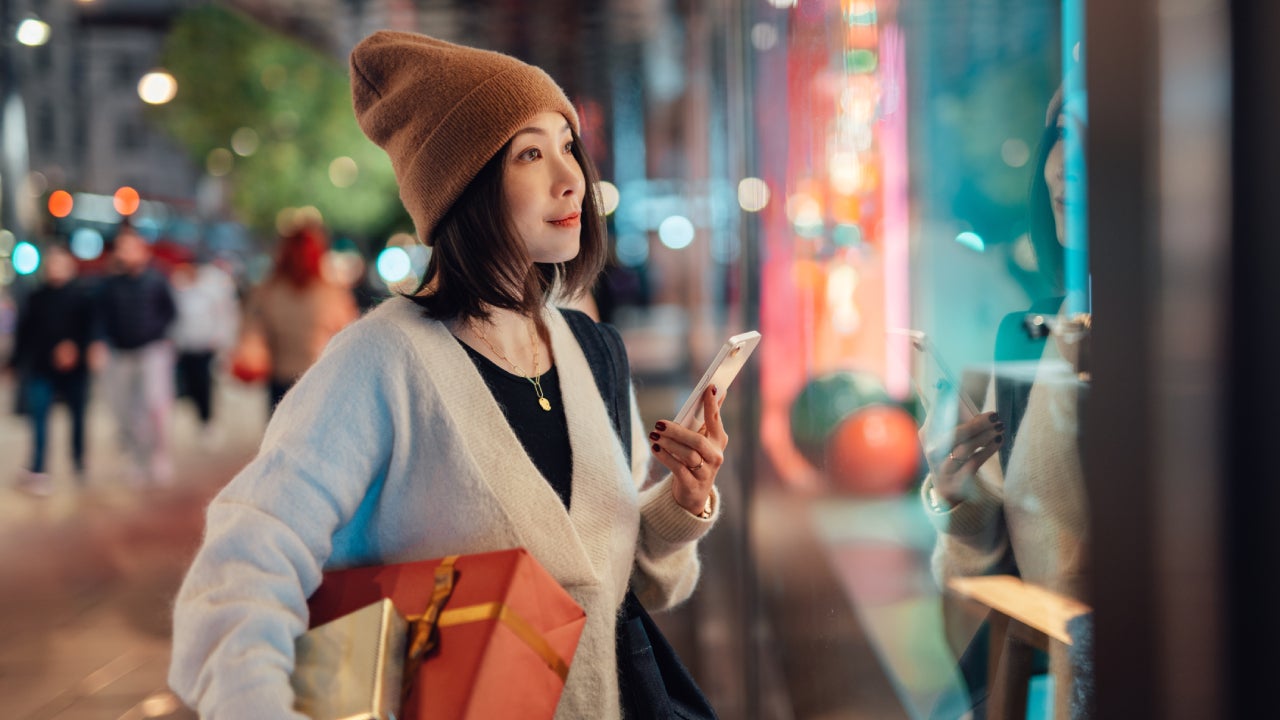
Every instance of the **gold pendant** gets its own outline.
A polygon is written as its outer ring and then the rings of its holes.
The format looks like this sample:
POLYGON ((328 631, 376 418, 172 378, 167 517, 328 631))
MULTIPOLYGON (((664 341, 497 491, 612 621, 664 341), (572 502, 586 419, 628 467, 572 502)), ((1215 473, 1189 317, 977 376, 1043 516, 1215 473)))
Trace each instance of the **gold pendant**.
POLYGON ((551 404, 549 400, 542 396, 539 400, 539 404, 544 411, 551 411, 551 404))

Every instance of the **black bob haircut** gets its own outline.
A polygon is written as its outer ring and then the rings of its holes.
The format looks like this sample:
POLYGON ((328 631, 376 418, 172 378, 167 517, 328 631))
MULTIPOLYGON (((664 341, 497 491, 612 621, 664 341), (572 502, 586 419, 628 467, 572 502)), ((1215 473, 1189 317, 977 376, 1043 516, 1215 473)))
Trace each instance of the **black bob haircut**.
POLYGON ((592 290, 607 257, 605 224, 596 193, 598 174, 575 130, 572 134, 572 153, 583 173, 586 188, 582 204, 579 254, 567 262, 555 264, 533 263, 509 215, 503 192, 504 166, 511 142, 503 146, 481 169, 434 229, 432 253, 422 281, 410 297, 434 320, 487 320, 489 307, 512 310, 530 317, 545 331, 539 311, 554 292, 567 299, 592 290))

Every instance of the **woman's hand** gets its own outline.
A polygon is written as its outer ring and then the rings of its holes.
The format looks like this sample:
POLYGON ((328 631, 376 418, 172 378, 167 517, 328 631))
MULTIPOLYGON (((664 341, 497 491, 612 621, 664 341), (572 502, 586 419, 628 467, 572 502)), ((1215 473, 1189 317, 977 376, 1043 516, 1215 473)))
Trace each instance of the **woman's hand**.
POLYGON ((704 425, 697 433, 670 421, 658 421, 649 436, 651 450, 673 474, 672 493, 677 503, 692 514, 700 515, 704 510, 717 474, 723 463, 728 438, 724 430, 719 408, 724 399, 712 385, 702 395, 704 425))
POLYGON ((957 426, 954 431, 950 447, 931 448, 926 454, 933 476, 933 485, 940 496, 952 505, 962 503, 970 493, 969 487, 977 471, 1003 444, 1005 425, 994 411, 980 414, 957 426))

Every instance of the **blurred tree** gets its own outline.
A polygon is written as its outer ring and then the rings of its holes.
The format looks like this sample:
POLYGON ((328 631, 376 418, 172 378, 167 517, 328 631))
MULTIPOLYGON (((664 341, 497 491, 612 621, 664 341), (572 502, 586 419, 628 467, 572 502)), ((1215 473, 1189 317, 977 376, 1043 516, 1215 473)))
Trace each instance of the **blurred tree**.
POLYGON ((413 227, 399 200, 394 176, 388 157, 360 131, 352 112, 347 71, 341 64, 232 10, 210 4, 192 9, 179 17, 166 40, 160 61, 177 79, 179 91, 172 102, 151 109, 152 118, 183 144, 200 165, 228 176, 233 187, 231 205, 241 221, 258 230, 274 232, 277 213, 287 207, 316 206, 330 227, 357 235, 378 236, 413 227))

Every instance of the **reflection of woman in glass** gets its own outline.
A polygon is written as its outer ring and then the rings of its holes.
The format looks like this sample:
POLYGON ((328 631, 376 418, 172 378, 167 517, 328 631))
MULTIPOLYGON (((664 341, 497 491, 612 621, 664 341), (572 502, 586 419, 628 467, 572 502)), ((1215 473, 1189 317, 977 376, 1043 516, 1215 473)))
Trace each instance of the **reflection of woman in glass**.
MULTIPOLYGON (((1079 382, 1070 345, 1056 336, 1054 342, 1029 337, 1022 324, 1028 313, 1019 311, 1006 318, 997 334, 995 379, 987 393, 988 412, 967 419, 941 439, 924 430, 931 472, 921 489, 928 515, 939 531, 932 566, 940 584, 955 576, 1010 574, 1077 599, 1083 599, 1087 526, 1084 490, 1078 450, 1077 397, 1079 382)), ((1065 117, 1059 92, 1050 103, 1031 191, 1030 225, 1039 268, 1054 296, 1033 302, 1031 313, 1057 313, 1062 305, 1064 225, 1066 191, 1062 131, 1065 117)))

